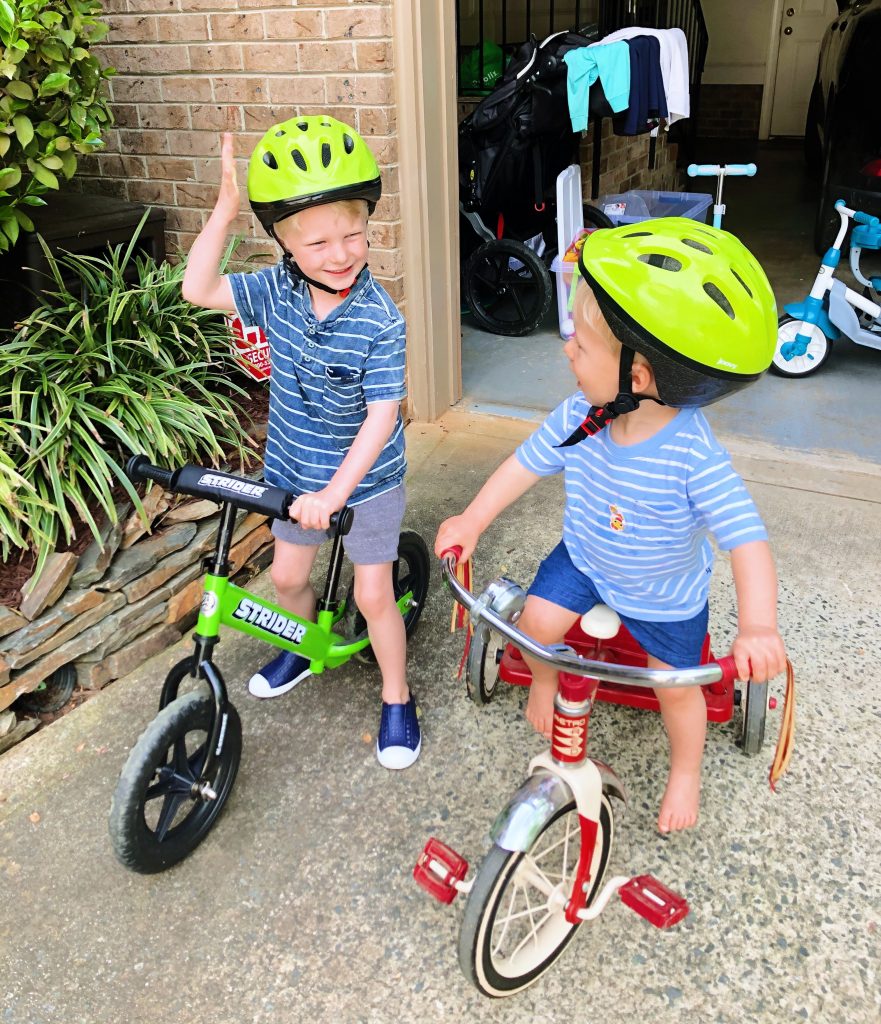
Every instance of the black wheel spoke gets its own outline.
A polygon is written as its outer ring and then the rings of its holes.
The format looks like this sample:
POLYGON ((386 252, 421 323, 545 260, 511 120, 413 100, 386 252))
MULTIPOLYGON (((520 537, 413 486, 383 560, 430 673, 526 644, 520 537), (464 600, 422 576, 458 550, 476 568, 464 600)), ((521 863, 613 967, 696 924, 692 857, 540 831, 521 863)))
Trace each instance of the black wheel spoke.
POLYGON ((167 795, 163 804, 155 830, 155 834, 158 841, 161 842, 165 839, 169 829, 180 807, 187 797, 179 793, 170 792, 167 795))

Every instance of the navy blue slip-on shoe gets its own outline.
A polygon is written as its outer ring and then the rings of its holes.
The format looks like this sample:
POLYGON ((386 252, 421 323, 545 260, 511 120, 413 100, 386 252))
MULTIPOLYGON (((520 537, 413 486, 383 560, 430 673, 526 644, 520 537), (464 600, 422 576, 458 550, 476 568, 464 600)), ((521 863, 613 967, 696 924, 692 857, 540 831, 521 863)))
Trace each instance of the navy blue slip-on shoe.
POLYGON ((283 652, 265 666, 249 680, 248 689, 251 694, 260 698, 270 698, 279 696, 287 692, 312 673, 309 660, 293 652, 283 652))
POLYGON ((391 769, 403 769, 412 765, 419 756, 421 748, 421 736, 415 699, 411 691, 407 704, 388 704, 383 701, 380 727, 376 747, 377 759, 382 766, 391 769))

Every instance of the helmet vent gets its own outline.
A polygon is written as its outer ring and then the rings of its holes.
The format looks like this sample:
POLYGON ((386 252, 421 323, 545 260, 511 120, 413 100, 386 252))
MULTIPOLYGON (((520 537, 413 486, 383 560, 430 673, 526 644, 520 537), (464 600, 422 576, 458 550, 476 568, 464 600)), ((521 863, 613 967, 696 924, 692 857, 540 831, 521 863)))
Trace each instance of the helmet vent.
POLYGON ((636 231, 638 232, 633 232, 626 235, 623 237, 629 238, 650 237, 652 232, 642 231, 636 231))
POLYGON ((725 294, 712 282, 705 282, 702 287, 706 293, 720 308, 731 320, 735 320, 735 315, 734 310, 725 294))
POLYGON ((699 251, 709 255, 713 255, 713 250, 702 242, 689 238, 683 238, 682 240, 683 244, 687 245, 699 251))
POLYGON ((731 271, 736 279, 744 289, 749 297, 752 298, 753 294, 751 290, 745 282, 732 266, 731 271))
POLYGON ((270 152, 265 152, 262 157, 264 163, 273 170, 278 170, 278 165, 274 154, 270 152))
POLYGON ((300 130, 304 132, 308 131, 309 126, 308 122, 302 121, 297 122, 297 126, 300 130))
POLYGON ((325 142, 321 144, 321 160, 323 167, 327 168, 330 164, 331 160, 331 148, 329 143, 325 142))
POLYGON ((324 127, 331 127, 331 123, 328 121, 324 121, 320 124, 324 127))
POLYGON ((668 271, 675 272, 682 270, 683 264, 677 259, 671 256, 659 253, 652 253, 650 254, 640 254, 637 258, 638 261, 648 264, 650 266, 668 271))
POLYGON ((305 172, 308 170, 306 161, 300 150, 296 148, 292 150, 292 159, 299 169, 305 172))
POLYGON ((286 133, 282 128, 274 133, 276 138, 277 137, 281 137, 285 136, 286 133))
POLYGON ((345 151, 347 154, 351 154, 355 147, 355 143, 351 136, 344 132, 343 137, 343 142, 345 151))

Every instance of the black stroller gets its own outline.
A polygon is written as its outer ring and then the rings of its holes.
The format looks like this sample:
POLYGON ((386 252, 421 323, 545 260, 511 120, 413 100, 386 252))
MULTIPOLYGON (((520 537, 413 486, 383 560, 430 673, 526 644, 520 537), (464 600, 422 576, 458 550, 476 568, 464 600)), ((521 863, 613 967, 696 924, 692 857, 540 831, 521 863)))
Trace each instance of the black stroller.
MULTIPOLYGON (((459 125, 460 222, 463 297, 479 326, 492 333, 513 336, 527 335, 544 319, 553 298, 553 286, 548 268, 557 251, 555 182, 559 173, 578 160, 579 136, 571 130, 567 98, 564 53, 593 41, 580 33, 561 31, 538 43, 534 36, 517 50, 495 88, 459 125), (537 252, 539 237, 544 243, 541 257, 537 252)), ((610 228, 612 222, 595 207, 584 205, 584 225, 610 228)))

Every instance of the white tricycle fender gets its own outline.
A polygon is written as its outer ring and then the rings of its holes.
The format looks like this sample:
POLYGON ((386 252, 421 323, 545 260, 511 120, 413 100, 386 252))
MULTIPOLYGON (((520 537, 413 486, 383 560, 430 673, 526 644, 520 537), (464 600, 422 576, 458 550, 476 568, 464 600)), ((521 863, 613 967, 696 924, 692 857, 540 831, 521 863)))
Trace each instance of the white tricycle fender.
POLYGON ((572 768, 555 763, 547 752, 533 759, 530 765, 530 775, 521 785, 495 820, 490 831, 491 840, 500 848, 513 852, 525 852, 531 847, 542 830, 565 805, 574 799, 580 815, 598 821, 601 795, 605 793, 626 803, 626 794, 623 784, 611 768, 601 762, 588 759, 580 767, 572 768))

